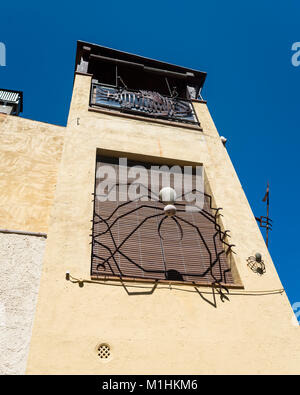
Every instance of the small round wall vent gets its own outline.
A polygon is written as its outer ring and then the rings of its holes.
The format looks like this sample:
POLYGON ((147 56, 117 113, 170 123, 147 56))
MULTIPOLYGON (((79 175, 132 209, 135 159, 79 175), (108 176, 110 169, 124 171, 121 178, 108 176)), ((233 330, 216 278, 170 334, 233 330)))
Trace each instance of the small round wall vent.
POLYGON ((107 359, 109 358, 111 353, 110 346, 106 344, 100 344, 98 347, 98 356, 102 359, 107 359))

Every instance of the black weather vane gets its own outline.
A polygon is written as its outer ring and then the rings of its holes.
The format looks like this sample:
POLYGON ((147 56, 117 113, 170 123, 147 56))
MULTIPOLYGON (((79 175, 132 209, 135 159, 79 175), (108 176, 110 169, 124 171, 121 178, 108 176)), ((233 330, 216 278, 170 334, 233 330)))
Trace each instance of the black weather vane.
POLYGON ((255 217, 259 224, 259 226, 266 229, 266 245, 268 248, 269 234, 269 230, 272 230, 272 222, 273 222, 269 217, 269 183, 268 181, 266 192, 264 197, 262 201, 267 203, 267 215, 265 216, 255 217))

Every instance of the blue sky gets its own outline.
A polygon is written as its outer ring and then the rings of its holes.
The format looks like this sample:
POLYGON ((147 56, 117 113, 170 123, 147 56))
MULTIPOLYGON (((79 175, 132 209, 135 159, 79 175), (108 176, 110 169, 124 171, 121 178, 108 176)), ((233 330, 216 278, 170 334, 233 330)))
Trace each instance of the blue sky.
POLYGON ((0 41, 6 45, 7 55, 7 67, 0 67, 0 87, 24 91, 24 108, 23 117, 65 126, 71 97, 76 44, 78 39, 208 72, 203 93, 220 134, 228 137, 227 148, 252 208, 256 216, 265 215, 265 206, 262 202, 267 181, 270 181, 270 214, 274 221, 274 228, 270 236, 270 252, 291 303, 300 301, 300 267, 297 249, 299 239, 298 180, 300 135, 299 102, 300 68, 292 65, 292 44, 300 40, 300 2, 295 0, 281 2, 254 0, 250 2, 232 1, 154 1, 148 2, 134 1, 91 1, 87 3, 77 1, 68 2, 54 0, 50 2, 30 1, 18 1, 1 3, 0 41))

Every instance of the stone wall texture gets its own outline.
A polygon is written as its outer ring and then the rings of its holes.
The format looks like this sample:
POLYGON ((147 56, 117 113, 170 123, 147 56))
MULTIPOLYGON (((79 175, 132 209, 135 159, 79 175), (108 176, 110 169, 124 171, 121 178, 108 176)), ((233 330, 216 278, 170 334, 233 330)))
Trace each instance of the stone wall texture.
POLYGON ((26 366, 27 359, 38 292, 39 288, 42 262, 45 244, 45 238, 33 236, 0 233, 0 374, 24 374, 26 366))
POLYGON ((63 137, 65 128, 9 115, 2 116, 0 118, 0 228, 36 232, 47 232, 49 213, 52 206, 57 176, 63 145, 63 137))

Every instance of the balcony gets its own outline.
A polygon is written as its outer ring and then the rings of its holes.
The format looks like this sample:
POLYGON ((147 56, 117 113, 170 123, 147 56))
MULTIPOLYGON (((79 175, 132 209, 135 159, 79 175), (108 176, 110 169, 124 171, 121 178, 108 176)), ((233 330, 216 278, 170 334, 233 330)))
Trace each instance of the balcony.
POLYGON ((92 82, 90 102, 91 106, 97 106, 116 110, 121 112, 144 116, 151 118, 160 119, 191 124, 195 125, 199 125, 198 120, 193 108, 191 101, 163 95, 155 91, 141 90, 133 90, 125 88, 107 86, 107 85, 92 82))

